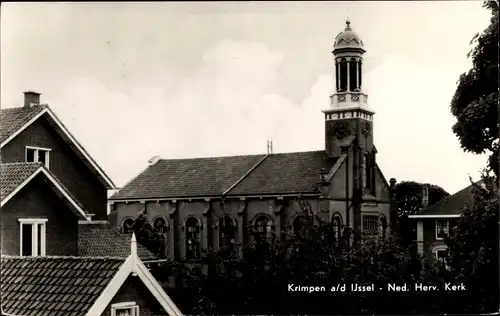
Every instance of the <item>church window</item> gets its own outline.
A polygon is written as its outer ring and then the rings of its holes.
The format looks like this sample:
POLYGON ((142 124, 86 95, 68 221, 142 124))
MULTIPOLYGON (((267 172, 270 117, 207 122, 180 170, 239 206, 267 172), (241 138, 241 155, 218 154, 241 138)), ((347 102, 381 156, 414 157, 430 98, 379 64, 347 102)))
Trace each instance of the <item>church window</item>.
POLYGON ((259 215, 255 220, 254 225, 254 229, 255 237, 262 240, 263 239, 270 238, 272 233, 272 223, 270 219, 267 216, 263 215, 259 215))
POLYGON ((376 235, 378 231, 379 224, 378 223, 378 216, 374 215, 364 215, 363 218, 363 234, 366 235, 376 235))
POLYGON ((373 158, 370 154, 366 154, 365 156, 364 163, 364 175, 366 192, 370 194, 374 195, 374 186, 375 182, 374 175, 374 167, 373 158))
POLYGON ((340 85, 340 65, 337 61, 337 63, 335 63, 335 76, 336 86, 336 90, 339 91, 340 85))
POLYGON ((123 221, 122 228, 123 233, 128 234, 133 232, 133 230, 134 220, 132 218, 128 218, 123 221))
POLYGON ((340 79, 339 77, 340 85, 340 90, 338 91, 342 92, 347 91, 347 74, 348 70, 347 67, 347 63, 345 59, 341 59, 340 64, 339 62, 340 70, 340 79))
POLYGON ((349 63, 349 85, 350 91, 355 91, 357 87, 357 71, 356 60, 353 58, 352 58, 349 63))
POLYGON ((342 222, 340 217, 338 214, 333 217, 333 224, 334 236, 336 240, 339 240, 341 237, 342 222))
POLYGON ((228 216, 224 216, 219 219, 219 225, 218 223, 219 233, 219 247, 222 249, 232 250, 235 243, 236 227, 234 223, 233 219, 228 216))
POLYGON ((191 217, 186 220, 185 226, 186 232, 186 259, 195 259, 199 258, 200 254, 200 223, 195 217, 191 217))
POLYGON ((167 233, 167 229, 168 227, 166 219, 162 217, 157 217, 153 222, 154 231, 157 233, 162 234, 163 234, 167 233))
POLYGON ((294 235, 298 235, 297 236, 306 232, 307 228, 311 226, 312 224, 310 219, 306 216, 302 215, 298 215, 294 220, 293 225, 293 231, 294 235))

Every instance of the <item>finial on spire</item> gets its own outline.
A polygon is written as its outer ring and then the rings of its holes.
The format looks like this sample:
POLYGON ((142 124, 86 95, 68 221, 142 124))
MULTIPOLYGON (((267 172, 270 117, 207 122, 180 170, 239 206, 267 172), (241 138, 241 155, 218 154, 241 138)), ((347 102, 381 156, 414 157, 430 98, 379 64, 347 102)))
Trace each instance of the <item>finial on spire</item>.
POLYGON ((131 244, 131 253, 133 256, 137 256, 137 243, 135 233, 132 233, 131 244))

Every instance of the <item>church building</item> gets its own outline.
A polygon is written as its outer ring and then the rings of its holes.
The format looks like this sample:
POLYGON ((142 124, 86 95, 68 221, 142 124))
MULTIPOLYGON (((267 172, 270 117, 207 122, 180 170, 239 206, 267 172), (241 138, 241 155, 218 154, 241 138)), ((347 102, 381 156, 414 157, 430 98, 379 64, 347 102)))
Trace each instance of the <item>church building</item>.
POLYGON ((308 222, 304 220, 312 215, 333 223, 339 237, 349 230, 354 241, 387 233, 397 216, 393 195, 396 179, 391 179, 389 184, 377 164, 373 129, 375 113, 368 105, 368 96, 364 93, 362 84, 364 45, 347 20, 345 30, 336 36, 333 46, 334 68, 336 84, 329 108, 323 110, 325 128, 325 147, 315 151, 288 153, 274 153, 239 156, 184 159, 162 159, 155 157, 149 161, 149 166, 109 199, 110 209, 109 222, 130 233, 134 218, 143 211, 155 229, 166 234, 168 257, 179 261, 197 259, 202 249, 211 248, 232 247, 237 255, 242 256, 242 246, 261 236, 280 236, 285 233, 297 231, 308 222))

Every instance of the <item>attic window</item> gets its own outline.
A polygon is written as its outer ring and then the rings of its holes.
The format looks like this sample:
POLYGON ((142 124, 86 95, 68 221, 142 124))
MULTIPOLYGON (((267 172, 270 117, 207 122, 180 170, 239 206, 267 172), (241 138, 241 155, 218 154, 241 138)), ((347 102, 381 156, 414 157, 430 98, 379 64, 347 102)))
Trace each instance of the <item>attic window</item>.
POLYGON ((50 153, 51 149, 45 148, 26 146, 25 157, 25 161, 28 162, 39 162, 43 164, 48 168, 49 168, 50 160, 50 153))
POLYGON ((121 303, 113 304, 111 307, 111 316, 139 316, 139 306, 134 302, 123 302, 125 303, 121 303))

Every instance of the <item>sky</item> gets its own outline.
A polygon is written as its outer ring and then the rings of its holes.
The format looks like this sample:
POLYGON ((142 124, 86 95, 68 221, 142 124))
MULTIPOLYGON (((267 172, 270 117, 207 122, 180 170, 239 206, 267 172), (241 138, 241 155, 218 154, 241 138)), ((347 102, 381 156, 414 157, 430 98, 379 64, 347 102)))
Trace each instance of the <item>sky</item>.
POLYGON ((263 2, 47 3, 1 3, 1 108, 22 106, 24 90, 32 90, 42 93, 41 102, 49 105, 74 135, 118 186, 122 186, 147 167, 148 160, 157 155, 165 159, 267 153, 267 140, 272 140, 274 153, 324 149, 324 116, 321 110, 329 108, 329 97, 334 86, 332 47, 335 36, 344 29, 347 16, 367 49, 363 64, 363 91, 369 95, 369 105, 376 113, 374 119, 374 137, 378 152, 377 161, 386 178, 436 184, 452 194, 469 184, 469 175, 477 180, 486 157, 464 153, 451 129, 455 121, 449 106, 459 75, 472 67, 466 56, 472 37, 489 25, 489 12, 481 7, 482 1, 373 2, 263 2))

